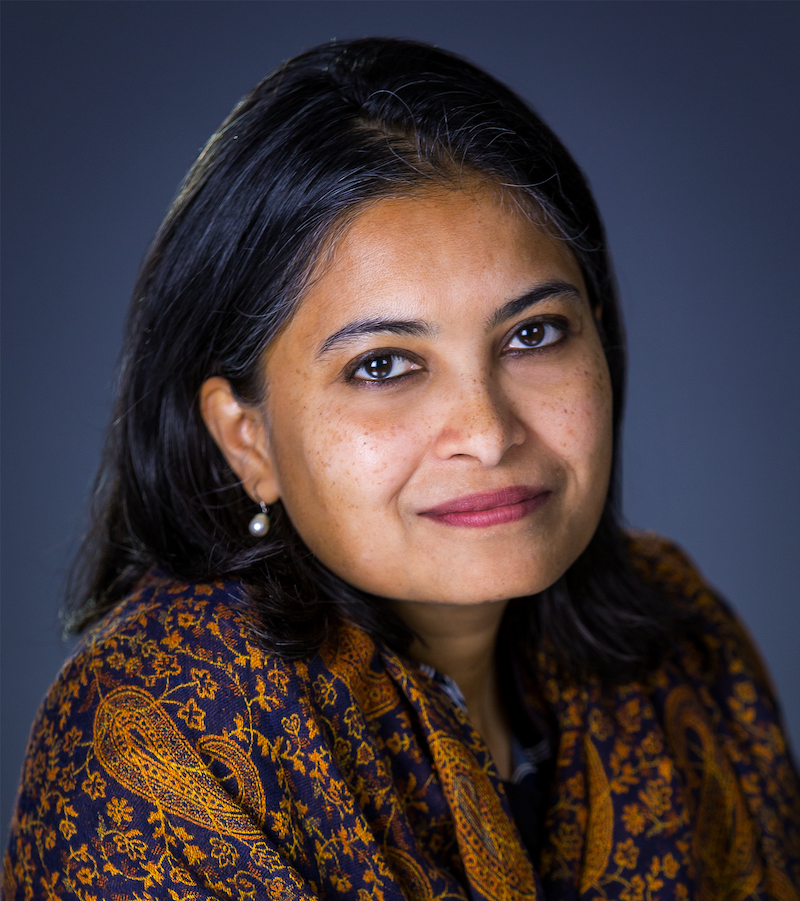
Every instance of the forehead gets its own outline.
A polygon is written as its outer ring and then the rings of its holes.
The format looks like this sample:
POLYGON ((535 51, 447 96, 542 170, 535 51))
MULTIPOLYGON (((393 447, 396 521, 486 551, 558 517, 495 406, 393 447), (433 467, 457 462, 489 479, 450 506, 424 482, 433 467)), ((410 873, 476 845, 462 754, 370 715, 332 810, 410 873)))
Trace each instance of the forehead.
POLYGON ((319 259, 291 327, 315 327, 324 323, 333 326, 355 317, 388 315, 433 318, 450 312, 471 310, 478 314, 553 278, 572 282, 585 297, 584 283, 577 261, 566 244, 549 235, 509 197, 494 188, 480 185, 462 189, 432 188, 418 194, 377 200, 358 212, 337 235, 319 259))

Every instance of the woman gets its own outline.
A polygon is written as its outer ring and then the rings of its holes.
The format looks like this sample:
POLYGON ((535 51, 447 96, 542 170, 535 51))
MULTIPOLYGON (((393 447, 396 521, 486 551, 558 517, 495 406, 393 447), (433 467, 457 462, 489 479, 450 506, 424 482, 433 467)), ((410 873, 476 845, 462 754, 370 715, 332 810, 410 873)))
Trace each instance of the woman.
POLYGON ((34 728, 4 870, 7 897, 100 898, 709 898, 799 898, 800 797, 769 683, 744 630, 677 549, 654 536, 630 536, 619 527, 615 454, 623 402, 624 352, 617 302, 600 220, 583 176, 553 134, 521 101, 487 75, 449 54, 407 41, 367 40, 322 46, 287 63, 244 98, 197 160, 151 247, 133 295, 112 426, 97 485, 94 521, 71 583, 70 626, 90 630, 47 697, 34 728))

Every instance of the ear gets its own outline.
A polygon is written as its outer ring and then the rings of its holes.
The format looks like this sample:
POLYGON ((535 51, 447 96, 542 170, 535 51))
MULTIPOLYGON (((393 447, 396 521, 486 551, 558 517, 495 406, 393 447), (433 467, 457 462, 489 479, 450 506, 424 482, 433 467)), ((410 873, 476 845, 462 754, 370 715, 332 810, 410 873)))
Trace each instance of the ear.
POLYGON ((263 414, 259 410, 242 404, 236 397, 228 381, 219 377, 212 377, 203 383, 200 393, 200 411, 207 428, 232 469, 239 477, 247 493, 255 502, 274 503, 280 495, 263 414))

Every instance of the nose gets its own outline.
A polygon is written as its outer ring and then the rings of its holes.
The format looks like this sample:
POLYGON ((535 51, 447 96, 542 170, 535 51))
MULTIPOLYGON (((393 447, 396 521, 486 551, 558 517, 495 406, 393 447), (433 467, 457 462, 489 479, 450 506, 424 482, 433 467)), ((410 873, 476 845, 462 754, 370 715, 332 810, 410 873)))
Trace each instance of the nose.
POLYGON ((488 374, 481 378, 460 378, 457 383, 443 388, 444 397, 434 444, 434 452, 442 460, 461 458, 475 460, 483 467, 488 468, 498 465, 510 448, 522 444, 525 438, 524 426, 500 388, 488 374))

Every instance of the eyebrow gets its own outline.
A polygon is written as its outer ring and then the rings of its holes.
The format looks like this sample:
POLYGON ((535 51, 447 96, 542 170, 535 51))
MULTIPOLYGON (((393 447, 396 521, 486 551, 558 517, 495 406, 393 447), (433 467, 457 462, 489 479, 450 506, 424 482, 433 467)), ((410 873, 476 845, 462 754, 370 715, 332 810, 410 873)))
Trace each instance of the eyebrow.
POLYGON ((575 285, 559 280, 552 280, 542 284, 520 296, 508 302, 494 312, 488 319, 487 328, 490 330, 515 317, 538 303, 556 296, 563 297, 582 303, 583 299, 581 293, 575 285))
MULTIPOLYGON (((350 323, 329 336, 322 344, 316 354, 317 359, 341 346, 361 337, 377 334, 391 334, 408 337, 432 337, 436 328, 423 320, 402 320, 373 317, 359 320, 350 323)), ((509 319, 513 318, 536 304, 556 296, 566 297, 582 304, 582 295, 576 286, 560 280, 551 280, 506 303, 490 316, 487 323, 487 329, 491 330, 509 319)))
POLYGON ((356 338, 381 333, 386 333, 409 337, 430 337, 434 331, 431 325, 422 320, 397 320, 375 317, 355 321, 342 328, 327 338, 316 353, 317 359, 340 345, 348 343, 356 338))

